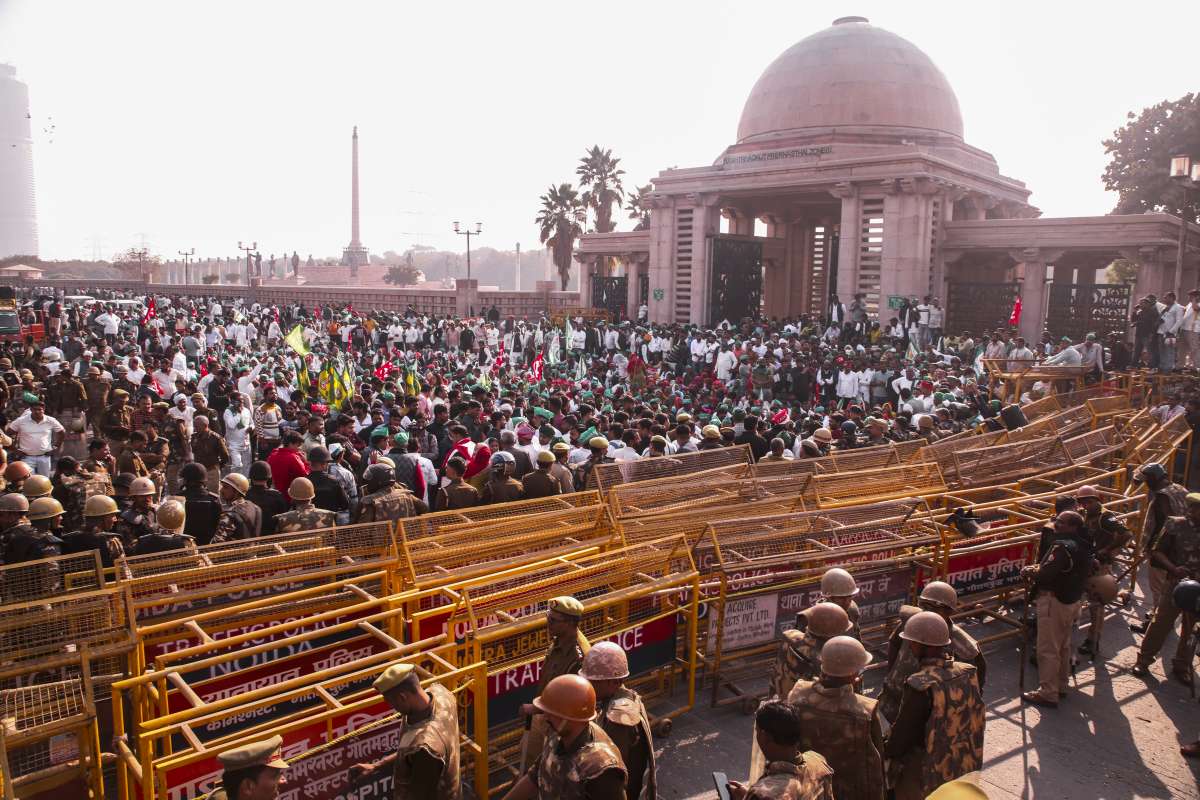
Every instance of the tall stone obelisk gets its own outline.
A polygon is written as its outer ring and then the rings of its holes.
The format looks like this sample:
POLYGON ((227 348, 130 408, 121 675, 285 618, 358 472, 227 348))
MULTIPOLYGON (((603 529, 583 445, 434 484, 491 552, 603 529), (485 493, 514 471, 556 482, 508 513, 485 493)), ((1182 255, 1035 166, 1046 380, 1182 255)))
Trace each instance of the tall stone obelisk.
POLYGON ((352 199, 351 240, 348 246, 343 251, 343 264, 351 267, 351 277, 358 277, 358 267, 369 263, 369 252, 361 243, 360 238, 358 158, 358 138, 357 127, 355 125, 352 136, 352 199))

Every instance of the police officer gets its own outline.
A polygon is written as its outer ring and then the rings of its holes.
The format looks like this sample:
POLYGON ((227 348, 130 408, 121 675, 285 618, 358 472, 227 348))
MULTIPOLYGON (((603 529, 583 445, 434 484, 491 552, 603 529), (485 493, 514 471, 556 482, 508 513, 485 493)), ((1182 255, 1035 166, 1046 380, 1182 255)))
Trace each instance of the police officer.
POLYGON ((125 554, 120 535, 112 531, 118 516, 119 511, 115 501, 108 496, 96 495, 85 500, 83 511, 84 525, 78 532, 68 534, 63 537, 62 552, 67 553, 74 553, 98 550, 104 567, 112 567, 117 560, 125 554))
POLYGON ((491 474, 481 491, 481 503, 486 504, 510 502, 522 499, 524 495, 522 484, 511 476, 516 464, 515 457, 509 452, 497 452, 491 458, 491 474))
POLYGON ((412 664, 398 663, 390 666, 373 682, 373 687, 404 720, 396 746, 396 752, 375 763, 357 764, 351 767, 351 777, 354 781, 367 772, 391 766, 393 778, 393 797, 399 800, 414 798, 429 798, 433 800, 457 800, 461 799, 460 748, 457 701, 453 693, 440 683, 432 683, 427 690, 423 688, 412 664))
POLYGON ((123 389, 114 389, 111 394, 112 398, 110 404, 99 416, 93 425, 100 431, 114 456, 119 455, 123 450, 132 432, 132 411, 128 405, 129 393, 123 389))
POLYGON ((160 504, 156 513, 156 525, 147 533, 141 536, 129 551, 129 555, 141 555, 193 548, 196 540, 184 533, 186 522, 185 506, 177 500, 171 499, 160 504))
POLYGON ((767 762, 762 777, 749 787, 737 782, 729 782, 727 786, 731 800, 831 800, 835 797, 832 779, 833 772, 825 758, 815 751, 803 751, 802 719, 798 709, 784 702, 772 701, 761 705, 755 716, 755 740, 767 762))
POLYGON ((261 533, 261 510, 255 505, 246 500, 245 496, 249 489, 249 481, 244 475, 234 472, 220 479, 220 495, 222 502, 222 511, 211 544, 255 538, 261 533))
MULTIPOLYGON (((846 612, 852 624, 852 637, 861 638, 859 623, 860 611, 854 598, 858 596, 860 591, 853 576, 846 570, 841 568, 831 568, 822 575, 820 589, 822 599, 842 607, 846 612)), ((796 613, 796 629, 802 632, 807 628, 808 618, 813 606, 796 613)))
POLYGON ((602 436, 594 436, 588 440, 587 445, 590 452, 589 458, 577 468, 575 475, 575 488, 580 491, 587 489, 590 476, 596 465, 614 462, 607 455, 609 444, 608 440, 602 436))
MULTIPOLYGON (((51 376, 46 383, 45 392, 46 413, 58 420, 69 433, 80 434, 86 429, 86 419, 85 415, 89 400, 85 385, 66 368, 61 368, 56 374, 51 376)), ((82 444, 81 437, 77 435, 73 439, 72 447, 77 447, 82 444)))
POLYGON ((7 493, 18 493, 22 492, 24 482, 33 474, 32 470, 26 462, 22 461, 15 461, 10 463, 5 467, 4 474, 4 491, 7 493))
MULTIPOLYGON (((1173 592, 1179 582, 1186 579, 1200 579, 1200 493, 1190 493, 1186 496, 1187 516, 1168 518, 1151 557, 1155 566, 1165 571, 1168 582, 1164 589, 1150 625, 1142 642, 1133 673, 1142 676, 1148 675, 1150 662, 1156 658, 1181 611, 1174 603, 1173 592)), ((1173 661, 1173 673, 1178 680, 1190 686, 1193 678, 1191 659, 1193 631, 1185 629, 1181 632, 1173 661)))
POLYGON ((452 456, 446 462, 444 468, 446 480, 445 484, 439 487, 435 495, 435 510, 440 511, 472 507, 478 505, 480 501, 479 491, 473 486, 463 480, 467 465, 463 459, 457 456, 452 456))
POLYGON ((549 731, 539 757, 505 796, 506 800, 626 800, 626 771, 618 749, 602 728, 593 721, 596 716, 596 696, 592 685, 579 675, 563 674, 548 682, 533 703, 548 722, 549 731))
POLYGON ((801 721, 800 749, 819 752, 833 769, 834 796, 840 800, 885 800, 882 727, 877 711, 877 701, 856 692, 863 672, 872 658, 859 640, 849 636, 836 636, 826 642, 820 652, 821 674, 817 681, 798 680, 785 700, 797 710, 801 721))
MULTIPOLYGON (((584 609, 582 602, 571 596, 560 596, 551 599, 548 604, 547 615, 547 629, 551 639, 551 645, 543 661, 537 688, 539 694, 555 677, 579 671, 590 644, 579 628, 584 609)), ((519 710, 525 719, 525 731, 522 744, 522 767, 532 764, 541 751, 547 728, 546 719, 538 713, 536 704, 523 704, 519 710)))
POLYGON ((361 500, 354 519, 356 523, 388 521, 392 522, 428 511, 427 505, 421 500, 415 497, 408 490, 395 485, 393 469, 386 464, 377 462, 368 467, 364 474, 367 494, 361 500))
MULTIPOLYGON (((1167 572, 1156 565, 1152 556, 1159 537, 1169 517, 1183 517, 1187 512, 1186 496, 1188 490, 1179 484, 1171 482, 1165 468, 1160 463, 1148 463, 1142 467, 1136 475, 1146 484, 1146 507, 1139 546, 1138 559, 1148 562, 1148 572, 1151 595, 1151 615, 1160 602, 1163 591, 1168 582, 1167 572)), ((1129 626, 1135 632, 1145 632, 1149 624, 1148 620, 1129 626)))
POLYGON ((627 771, 626 796, 632 800, 653 800, 657 798, 656 775, 652 734, 648 714, 638 693, 623 685, 623 680, 630 675, 626 653, 618 643, 603 641, 593 645, 584 657, 579 674, 592 684, 597 697, 598 722, 617 747, 627 771))
POLYGON ((899 773, 895 785, 895 800, 921 800, 943 783, 980 769, 983 756, 985 711, 974 667, 954 660, 947 650, 951 644, 949 627, 938 613, 922 611, 909 618, 901 635, 917 658, 920 668, 906 680, 898 717, 884 745, 884 755, 896 761, 899 773))
MULTIPOLYGON (((1176 608, 1180 609, 1184 615, 1184 625, 1194 633, 1197 620, 1200 616, 1200 581, 1192 579, 1186 579, 1177 583, 1172 593, 1172 600, 1176 608)), ((1180 747, 1181 754, 1187 757, 1200 757, 1200 740, 1199 740, 1180 747)), ((1190 652, 1194 651, 1194 639, 1193 646, 1190 652)))
POLYGON ((528 499, 554 496, 562 493, 562 489, 558 480, 551 476, 550 471, 551 467, 556 461, 554 454, 549 451, 538 451, 535 470, 525 475, 521 481, 524 498, 528 499))
POLYGON ((31 527, 21 527, 10 532, 5 543, 4 564, 9 565, 60 555, 62 542, 60 537, 63 508, 58 501, 50 497, 40 497, 30 503, 27 518, 31 527))
POLYGON ((290 510, 290 504, 283 494, 273 487, 270 465, 263 461, 255 461, 249 468, 250 487, 245 498, 258 506, 261 512, 262 524, 261 536, 268 536, 276 533, 276 518, 290 510))
POLYGON ((280 787, 284 785, 283 774, 289 765, 281 757, 282 737, 277 735, 268 739, 250 744, 218 754, 218 759, 223 766, 222 786, 209 794, 206 800, 273 800, 279 796, 280 787))
POLYGON ((182 486, 180 494, 185 507, 187 528, 184 532, 202 546, 210 542, 215 532, 223 510, 220 497, 207 488, 207 470, 202 464, 190 462, 183 465, 179 473, 182 486))
POLYGON ((1040 689, 1023 694, 1024 701, 1050 708, 1057 707, 1059 700, 1066 695, 1070 665, 1071 635, 1088 578, 1093 573, 1093 551, 1091 539, 1082 517, 1074 511, 1066 511, 1057 515, 1054 522, 1055 539, 1039 565, 1025 567, 1021 574, 1031 579, 1039 590, 1036 601, 1037 615, 1037 657, 1040 689))
POLYGON ((26 497, 19 493, 10 493, 0 496, 0 557, 7 548, 8 540, 18 536, 25 537, 34 535, 34 530, 28 518, 29 503, 26 497))
POLYGON ((130 507, 120 513, 115 530, 122 538, 124 547, 128 550, 143 536, 153 531, 155 527, 154 519, 156 510, 153 500, 156 490, 152 480, 147 477, 134 478, 129 487, 128 494, 130 501, 130 507))
POLYGON ((922 588, 917 607, 902 606, 900 611, 901 623, 893 633, 889 641, 889 668, 879 699, 880 714, 892 724, 896 720, 907 679, 919 669, 919 664, 911 648, 904 645, 901 633, 907 620, 921 611, 937 612, 948 625, 951 637, 951 652, 955 659, 974 666, 981 692, 984 685, 986 676, 986 661, 977 643, 969 633, 953 622, 952 615, 957 611, 957 592, 950 584, 940 581, 931 581, 922 588))
MULTIPOLYGON (((1100 493, 1093 485, 1083 485, 1076 492, 1076 498, 1094 546, 1095 576, 1111 575, 1116 557, 1132 539, 1133 535, 1114 513, 1103 509, 1100 493)), ((1100 640, 1103 629, 1105 601, 1098 595, 1088 593, 1087 598, 1090 623, 1088 635, 1077 651, 1094 657, 1100 654, 1100 640)))
POLYGON ((24 481, 22 488, 22 494, 31 502, 41 497, 47 497, 51 495, 53 490, 53 485, 51 479, 45 476, 34 474, 24 481))
POLYGON ((785 698, 798 679, 813 680, 820 675, 820 651, 824 644, 833 637, 847 634, 853 629, 846 610, 830 602, 821 602, 809 610, 807 629, 802 633, 793 629, 784 630, 775 663, 772 681, 772 693, 775 698, 785 698))
POLYGON ((293 504, 293 509, 276 517, 275 524, 277 533, 305 531, 334 527, 336 522, 335 512, 318 508, 314 505, 315 490, 311 481, 304 477, 296 477, 292 482, 288 492, 293 504))

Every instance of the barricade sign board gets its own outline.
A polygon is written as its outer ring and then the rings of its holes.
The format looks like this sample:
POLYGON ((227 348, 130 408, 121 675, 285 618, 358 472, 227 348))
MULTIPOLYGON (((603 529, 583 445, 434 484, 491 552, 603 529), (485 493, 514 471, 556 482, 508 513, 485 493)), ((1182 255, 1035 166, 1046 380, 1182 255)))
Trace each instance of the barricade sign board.
MULTIPOLYGON (((385 768, 353 784, 349 772, 351 765, 376 760, 395 752, 401 724, 398 720, 311 756, 292 763, 287 774, 287 783, 279 794, 280 800, 358 800, 390 797, 391 772, 385 768)), ((166 800, 198 800, 220 785, 222 770, 218 760, 214 757, 168 770, 165 775, 168 791, 166 800)), ((322 722, 283 732, 282 756, 286 759, 299 755, 328 741, 326 723, 322 722)), ((372 706, 332 718, 333 739, 344 735, 393 713, 387 703, 381 700, 372 706)))
MULTIPOLYGON (((676 656, 677 618, 672 614, 651 621, 603 639, 621 644, 627 654, 631 676, 636 677, 672 663, 676 656)), ((488 676, 488 723, 491 728, 518 719, 520 704, 531 702, 536 695, 542 667, 542 658, 532 662, 488 676)), ((531 652, 543 655, 549 647, 549 638, 545 626, 529 633, 522 641, 527 642, 531 652)), ((482 654, 486 661, 490 655, 486 646, 482 654)))
POLYGON ((996 591, 1022 585, 1021 570, 1029 561, 1031 551, 1036 545, 1029 543, 1022 543, 987 549, 956 555, 952 553, 947 562, 946 579, 956 590, 960 598, 972 595, 996 591))

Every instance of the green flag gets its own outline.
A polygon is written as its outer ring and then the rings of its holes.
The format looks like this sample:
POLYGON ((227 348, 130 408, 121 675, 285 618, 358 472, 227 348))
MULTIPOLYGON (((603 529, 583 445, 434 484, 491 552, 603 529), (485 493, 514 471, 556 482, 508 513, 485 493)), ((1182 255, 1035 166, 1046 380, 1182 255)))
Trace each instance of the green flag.
POLYGON ((284 340, 286 344, 302 357, 308 355, 310 351, 304 340, 302 325, 298 324, 287 334, 284 340))

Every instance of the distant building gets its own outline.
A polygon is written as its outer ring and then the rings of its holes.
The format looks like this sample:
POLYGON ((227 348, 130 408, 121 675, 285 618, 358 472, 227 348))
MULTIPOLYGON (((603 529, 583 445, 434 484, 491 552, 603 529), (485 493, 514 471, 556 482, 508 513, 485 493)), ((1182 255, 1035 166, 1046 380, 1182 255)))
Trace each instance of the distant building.
POLYGON ((23 264, 16 264, 3 267, 0 267, 0 278, 12 279, 39 280, 44 277, 44 271, 39 268, 23 264))
POLYGON ((38 247, 31 129, 28 87, 16 78, 16 68, 7 64, 0 64, 0 258, 16 255, 38 256, 38 247))

